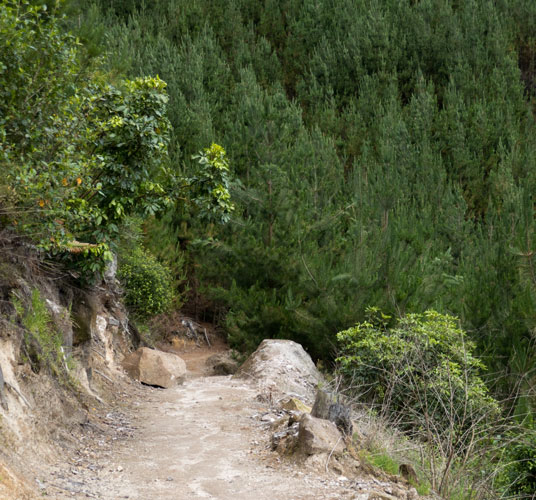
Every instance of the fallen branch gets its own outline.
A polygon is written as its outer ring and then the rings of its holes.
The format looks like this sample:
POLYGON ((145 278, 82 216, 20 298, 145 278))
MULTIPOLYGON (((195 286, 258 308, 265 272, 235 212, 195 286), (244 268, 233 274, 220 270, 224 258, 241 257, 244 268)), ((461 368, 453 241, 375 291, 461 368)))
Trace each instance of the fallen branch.
POLYGON ((93 351, 100 356, 105 360, 106 360, 106 359, 105 355, 104 355, 94 347, 92 346, 91 345, 91 350, 93 351))
POLYGON ((325 468, 327 474, 328 472, 328 465, 332 455, 337 447, 339 443, 342 438, 342 434, 337 441, 335 445, 331 451, 326 461, 325 468))
POLYGON ((204 328, 204 335, 207 343, 210 348, 211 346, 211 342, 210 344, 209 338, 207 334, 206 328, 204 328))

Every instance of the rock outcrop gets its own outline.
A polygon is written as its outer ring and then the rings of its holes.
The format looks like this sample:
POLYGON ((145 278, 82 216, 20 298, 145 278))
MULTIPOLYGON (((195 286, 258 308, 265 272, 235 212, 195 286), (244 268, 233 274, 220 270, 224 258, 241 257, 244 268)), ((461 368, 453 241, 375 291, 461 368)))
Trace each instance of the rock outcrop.
POLYGON ((297 396, 308 401, 313 401, 317 385, 324 381, 322 376, 307 353, 301 345, 289 340, 265 339, 240 368, 234 377, 251 379, 256 381, 266 389, 292 396, 297 396))
POLYGON ((184 360, 175 354, 163 352, 148 348, 142 347, 125 357, 121 364, 130 377, 143 383, 164 388, 169 388, 184 381, 186 374, 186 366, 184 360))
POLYGON ((314 404, 310 414, 314 417, 328 420, 334 423, 341 432, 348 436, 352 436, 353 427, 350 408, 340 403, 337 395, 320 389, 317 392, 314 404))

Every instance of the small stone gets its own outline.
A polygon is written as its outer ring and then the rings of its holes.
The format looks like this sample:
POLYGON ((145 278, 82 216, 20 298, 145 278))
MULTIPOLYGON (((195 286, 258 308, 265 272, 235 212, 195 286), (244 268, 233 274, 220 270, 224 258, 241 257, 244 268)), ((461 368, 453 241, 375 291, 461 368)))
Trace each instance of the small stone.
POLYGON ((118 466, 117 469, 118 472, 122 472, 123 471, 123 467, 122 466, 118 466))
POLYGON ((303 413, 310 413, 312 408, 303 403, 300 399, 291 397, 291 398, 286 399, 282 402, 281 407, 286 410, 291 411, 297 411, 303 413))
POLYGON ((412 465, 405 463, 399 465, 399 474, 403 476, 405 479, 411 483, 416 483, 418 482, 418 478, 415 470, 412 465))
POLYGON ((396 497, 392 496, 385 492, 379 491, 370 491, 369 494, 368 500, 396 500, 396 497))
POLYGON ((206 365, 212 374, 217 375, 231 375, 237 372, 239 366, 237 361, 233 359, 228 353, 219 353, 213 355, 206 360, 206 365))

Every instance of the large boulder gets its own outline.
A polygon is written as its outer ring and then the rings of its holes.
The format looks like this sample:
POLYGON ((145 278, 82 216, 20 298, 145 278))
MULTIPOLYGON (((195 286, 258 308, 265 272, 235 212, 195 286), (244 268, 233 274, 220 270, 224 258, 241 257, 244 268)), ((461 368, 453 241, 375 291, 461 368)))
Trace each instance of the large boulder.
POLYGON ((265 339, 240 368, 234 377, 253 379, 265 388, 277 392, 298 397, 313 402, 317 385, 325 381, 310 357, 301 345, 289 340, 265 339))
POLYGON ((299 430, 297 440, 297 450, 309 455, 324 453, 339 455, 343 453, 345 448, 345 443, 341 434, 334 423, 326 420, 313 417, 309 414, 304 414, 299 423, 299 430))
POLYGON ((125 357, 122 362, 123 367, 130 377, 143 383, 164 388, 168 388, 183 382, 186 375, 186 366, 184 360, 175 354, 163 352, 148 348, 142 347, 125 357))

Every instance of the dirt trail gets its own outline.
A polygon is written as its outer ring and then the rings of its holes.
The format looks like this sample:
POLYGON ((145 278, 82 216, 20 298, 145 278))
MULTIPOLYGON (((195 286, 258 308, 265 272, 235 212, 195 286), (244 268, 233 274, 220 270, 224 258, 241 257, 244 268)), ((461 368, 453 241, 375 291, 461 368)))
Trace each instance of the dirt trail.
POLYGON ((94 438, 82 443, 76 458, 70 458, 68 467, 64 462, 57 465, 42 482, 43 491, 50 497, 58 499, 77 498, 96 498, 107 500, 127 498, 140 500, 163 499, 273 500, 338 499, 355 498, 356 491, 344 488, 346 479, 309 473, 291 462, 283 463, 276 454, 269 451, 269 431, 260 421, 259 414, 269 409, 256 399, 259 390, 245 382, 233 380, 229 377, 207 377, 202 375, 204 361, 214 350, 196 350, 183 355, 191 372, 190 378, 182 385, 172 389, 161 390, 139 385, 129 411, 122 413, 111 413, 105 416, 113 425, 115 436, 95 434, 94 438))

